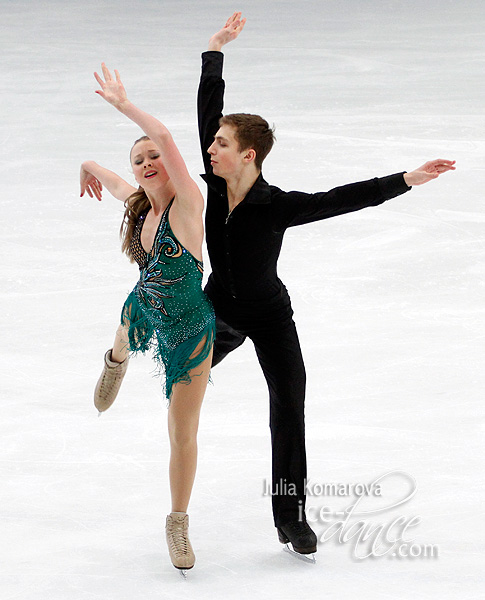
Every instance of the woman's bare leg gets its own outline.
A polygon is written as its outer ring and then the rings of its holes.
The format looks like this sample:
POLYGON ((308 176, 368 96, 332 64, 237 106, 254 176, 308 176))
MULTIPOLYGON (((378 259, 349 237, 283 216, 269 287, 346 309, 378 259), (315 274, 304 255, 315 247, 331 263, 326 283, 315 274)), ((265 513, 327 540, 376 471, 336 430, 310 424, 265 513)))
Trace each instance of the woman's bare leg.
POLYGON ((121 324, 120 325, 116 332, 115 338, 111 354, 111 361, 121 363, 128 357, 129 353, 128 328, 121 324))
POLYGON ((197 367, 190 372, 191 380, 189 384, 177 383, 173 388, 172 400, 168 412, 168 425, 171 448, 169 471, 172 505, 172 512, 186 512, 189 503, 197 466, 197 435, 200 411, 208 380, 211 366, 212 354, 212 349, 209 356, 197 367))

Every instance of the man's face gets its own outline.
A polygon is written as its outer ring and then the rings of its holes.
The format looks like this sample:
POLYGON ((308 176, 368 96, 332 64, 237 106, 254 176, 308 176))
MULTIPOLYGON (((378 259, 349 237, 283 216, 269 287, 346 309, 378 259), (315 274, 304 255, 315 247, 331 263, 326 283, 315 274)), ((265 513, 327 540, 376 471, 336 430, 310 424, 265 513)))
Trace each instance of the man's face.
POLYGON ((245 151, 240 152, 238 143, 235 137, 235 128, 229 125, 223 125, 217 132, 215 136, 214 141, 208 149, 208 151, 211 156, 211 163, 214 174, 223 177, 234 175, 238 174, 243 165, 243 159, 245 151))

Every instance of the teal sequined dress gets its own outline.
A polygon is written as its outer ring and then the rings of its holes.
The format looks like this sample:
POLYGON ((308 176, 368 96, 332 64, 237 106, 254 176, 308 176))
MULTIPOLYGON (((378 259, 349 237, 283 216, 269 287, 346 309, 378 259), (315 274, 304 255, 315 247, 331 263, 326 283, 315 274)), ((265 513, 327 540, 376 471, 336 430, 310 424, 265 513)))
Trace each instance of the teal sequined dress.
POLYGON ((148 211, 141 215, 134 231, 130 249, 140 268, 140 278, 124 304, 120 322, 128 328, 129 347, 132 352, 145 352, 151 349, 160 372, 165 374, 165 395, 170 402, 174 383, 190 383, 189 371, 202 363, 210 353, 215 336, 215 317, 210 301, 202 289, 203 264, 182 246, 175 236, 170 226, 168 216, 173 200, 163 213, 150 253, 146 253, 141 244, 141 231, 148 211))

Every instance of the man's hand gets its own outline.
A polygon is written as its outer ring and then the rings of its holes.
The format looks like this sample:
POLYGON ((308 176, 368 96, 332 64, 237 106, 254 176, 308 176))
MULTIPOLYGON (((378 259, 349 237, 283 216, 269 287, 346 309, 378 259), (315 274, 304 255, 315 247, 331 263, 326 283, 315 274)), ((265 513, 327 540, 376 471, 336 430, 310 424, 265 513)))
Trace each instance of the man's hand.
POLYGON ((434 160, 426 163, 422 166, 415 170, 404 174, 404 179, 407 185, 411 187, 412 186, 421 185, 439 177, 441 174, 451 170, 455 170, 455 161, 440 159, 434 160))
POLYGON ((221 51, 221 48, 226 44, 236 39, 246 23, 246 19, 241 19, 241 12, 235 12, 227 21, 224 27, 210 38, 208 49, 210 51, 221 51))

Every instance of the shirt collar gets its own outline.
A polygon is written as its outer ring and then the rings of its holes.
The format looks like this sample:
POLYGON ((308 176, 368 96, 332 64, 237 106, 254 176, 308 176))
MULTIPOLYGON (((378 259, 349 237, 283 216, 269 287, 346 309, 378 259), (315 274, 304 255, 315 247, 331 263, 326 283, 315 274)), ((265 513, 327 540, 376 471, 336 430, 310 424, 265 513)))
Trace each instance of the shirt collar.
MULTIPOLYGON (((261 172, 253 185, 244 199, 244 202, 255 204, 266 204, 271 202, 271 192, 269 184, 264 179, 261 172)), ((219 177, 210 172, 206 174, 201 174, 202 179, 206 182, 209 187, 222 195, 227 195, 227 185, 225 181, 222 177, 219 177)))

